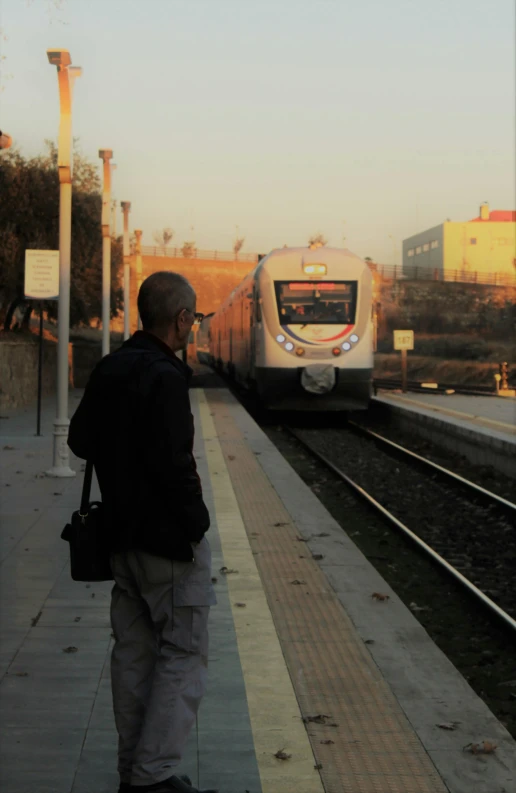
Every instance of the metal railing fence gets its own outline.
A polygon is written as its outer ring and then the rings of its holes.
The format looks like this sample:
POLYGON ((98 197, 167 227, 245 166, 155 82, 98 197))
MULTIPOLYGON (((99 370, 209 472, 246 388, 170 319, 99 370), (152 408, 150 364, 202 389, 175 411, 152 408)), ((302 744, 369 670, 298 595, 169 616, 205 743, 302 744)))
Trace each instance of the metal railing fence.
MULTIPOLYGON (((411 266, 391 265, 368 262, 370 269, 385 279, 455 282, 500 286, 516 286, 516 268, 514 274, 484 271, 453 270, 433 268, 415 265, 411 266)), ((262 255, 254 253, 237 253, 224 251, 191 249, 186 251, 181 247, 157 246, 142 246, 142 255, 169 258, 184 258, 198 260, 221 261, 229 262, 233 261, 245 263, 256 264, 262 255)))
POLYGON ((204 260, 236 261, 241 262, 254 263, 258 263, 258 254, 250 253, 239 253, 211 250, 205 250, 193 249, 185 250, 181 247, 167 247, 156 245, 158 246, 142 246, 142 255, 147 256, 174 258, 184 258, 204 260))
POLYGON ((514 274, 484 271, 452 270, 417 266, 385 265, 373 263, 368 263, 371 269, 385 279, 400 280, 413 280, 470 283, 499 286, 516 286, 516 269, 514 274))

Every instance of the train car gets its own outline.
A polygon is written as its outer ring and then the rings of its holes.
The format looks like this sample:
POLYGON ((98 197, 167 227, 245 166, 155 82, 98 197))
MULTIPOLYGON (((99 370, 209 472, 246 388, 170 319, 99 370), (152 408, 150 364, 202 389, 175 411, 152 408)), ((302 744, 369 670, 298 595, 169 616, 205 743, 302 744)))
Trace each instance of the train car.
POLYGON ((209 332, 210 363, 236 379, 241 385, 255 390, 263 404, 269 409, 334 411, 366 409, 371 396, 373 359, 372 344, 372 275, 366 263, 348 250, 320 247, 316 248, 286 248, 274 250, 260 261, 256 267, 229 296, 211 318, 209 332))
POLYGON ((209 333, 212 317, 215 315, 212 313, 205 316, 198 327, 196 339, 196 353, 198 362, 202 364, 210 364, 209 333))

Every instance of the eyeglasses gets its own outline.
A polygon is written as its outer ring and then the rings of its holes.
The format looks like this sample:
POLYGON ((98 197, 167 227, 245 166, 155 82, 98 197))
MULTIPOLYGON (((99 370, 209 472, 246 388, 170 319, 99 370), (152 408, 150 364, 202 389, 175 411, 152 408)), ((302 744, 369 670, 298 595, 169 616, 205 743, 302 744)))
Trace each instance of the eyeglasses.
POLYGON ((200 312, 194 312, 188 309, 183 309, 194 316, 194 322, 198 324, 200 324, 204 318, 204 314, 200 312))

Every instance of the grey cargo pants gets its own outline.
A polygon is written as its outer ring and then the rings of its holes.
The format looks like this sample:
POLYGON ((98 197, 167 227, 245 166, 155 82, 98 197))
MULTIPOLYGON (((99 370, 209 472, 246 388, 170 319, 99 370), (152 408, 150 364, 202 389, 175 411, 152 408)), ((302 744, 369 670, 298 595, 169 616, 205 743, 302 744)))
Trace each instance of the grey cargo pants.
POLYGON ((119 736, 118 769, 122 781, 137 785, 147 785, 162 781, 172 775, 181 758, 206 686, 208 645, 207 623, 210 605, 216 602, 211 581, 211 554, 208 542, 205 538, 194 550, 195 563, 175 562, 139 551, 114 554, 111 561, 115 583, 112 591, 111 620, 115 641, 111 662, 112 693, 116 727, 119 736))

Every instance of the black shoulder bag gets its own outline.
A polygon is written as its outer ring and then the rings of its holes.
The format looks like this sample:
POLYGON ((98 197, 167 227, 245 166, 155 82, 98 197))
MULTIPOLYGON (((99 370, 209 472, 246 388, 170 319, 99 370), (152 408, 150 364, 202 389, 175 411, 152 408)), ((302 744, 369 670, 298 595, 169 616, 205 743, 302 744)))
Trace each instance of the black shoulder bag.
POLYGON ((104 522, 104 512, 102 502, 89 502, 93 470, 93 463, 88 461, 86 465, 82 492, 80 509, 72 514, 71 523, 67 524, 61 534, 61 538, 68 542, 70 547, 71 578, 76 581, 88 582, 113 580, 109 557, 110 553, 107 531, 104 522))

